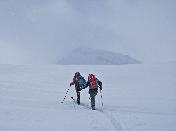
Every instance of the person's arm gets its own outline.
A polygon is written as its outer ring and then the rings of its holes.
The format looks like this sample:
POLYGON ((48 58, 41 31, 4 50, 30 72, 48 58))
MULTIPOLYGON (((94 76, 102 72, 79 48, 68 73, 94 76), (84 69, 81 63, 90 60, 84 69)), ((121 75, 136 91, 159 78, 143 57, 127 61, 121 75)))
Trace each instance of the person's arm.
POLYGON ((90 83, 88 80, 82 89, 84 89, 88 87, 90 83))
POLYGON ((102 89, 102 82, 98 80, 98 84, 101 91, 102 89))
POLYGON ((74 76, 72 83, 71 81, 70 86, 74 85, 76 82, 76 80, 74 76))

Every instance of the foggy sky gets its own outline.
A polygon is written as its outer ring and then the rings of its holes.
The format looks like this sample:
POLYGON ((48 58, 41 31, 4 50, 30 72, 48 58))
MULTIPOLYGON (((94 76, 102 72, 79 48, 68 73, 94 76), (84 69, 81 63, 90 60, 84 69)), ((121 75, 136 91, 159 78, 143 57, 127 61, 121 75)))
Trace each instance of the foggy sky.
POLYGON ((55 63, 74 48, 81 47, 87 47, 104 49, 129 55, 143 62, 158 61, 169 61, 176 60, 176 10, 175 6, 176 4, 175 0, 98 0, 29 0, 31 1, 23 0, 0 0, 0 63, 30 64, 41 63, 55 63))

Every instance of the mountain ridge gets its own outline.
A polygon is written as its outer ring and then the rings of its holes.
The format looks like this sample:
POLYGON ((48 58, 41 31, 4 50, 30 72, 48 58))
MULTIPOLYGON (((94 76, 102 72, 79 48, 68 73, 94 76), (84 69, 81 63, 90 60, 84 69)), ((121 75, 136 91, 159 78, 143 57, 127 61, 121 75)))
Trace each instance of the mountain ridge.
POLYGON ((74 48, 68 55, 64 57, 60 60, 59 60, 57 64, 66 65, 115 65, 132 64, 136 64, 141 63, 141 62, 127 55, 126 55, 119 53, 103 50, 99 49, 87 48, 74 48))

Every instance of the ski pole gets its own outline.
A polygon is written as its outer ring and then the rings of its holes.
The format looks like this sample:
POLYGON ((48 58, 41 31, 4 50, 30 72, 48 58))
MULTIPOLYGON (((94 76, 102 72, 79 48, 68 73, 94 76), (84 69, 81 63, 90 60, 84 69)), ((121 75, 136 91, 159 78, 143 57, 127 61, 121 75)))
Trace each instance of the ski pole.
POLYGON ((103 107, 103 102, 102 93, 100 89, 101 98, 102 104, 102 109, 103 107))
POLYGON ((72 96, 71 98, 74 102, 74 109, 77 109, 75 107, 76 101, 72 96))
POLYGON ((68 88, 66 93, 62 101, 60 102, 63 103, 66 98, 69 91, 69 88, 68 88))

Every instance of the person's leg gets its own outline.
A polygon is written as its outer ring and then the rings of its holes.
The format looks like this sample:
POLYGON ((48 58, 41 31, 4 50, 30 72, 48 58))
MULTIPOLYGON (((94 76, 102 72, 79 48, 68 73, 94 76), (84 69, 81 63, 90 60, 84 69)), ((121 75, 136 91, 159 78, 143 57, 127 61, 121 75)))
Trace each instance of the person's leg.
POLYGON ((92 92, 90 92, 91 104, 92 109, 95 110, 95 94, 92 92))
POLYGON ((80 92, 78 90, 77 95, 77 104, 80 104, 80 92))

